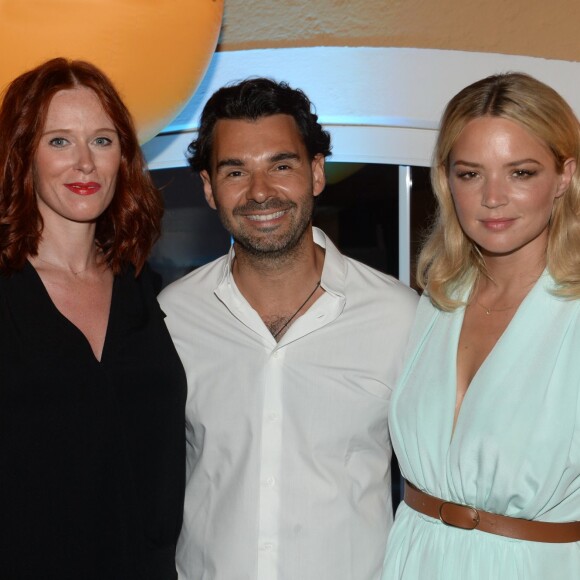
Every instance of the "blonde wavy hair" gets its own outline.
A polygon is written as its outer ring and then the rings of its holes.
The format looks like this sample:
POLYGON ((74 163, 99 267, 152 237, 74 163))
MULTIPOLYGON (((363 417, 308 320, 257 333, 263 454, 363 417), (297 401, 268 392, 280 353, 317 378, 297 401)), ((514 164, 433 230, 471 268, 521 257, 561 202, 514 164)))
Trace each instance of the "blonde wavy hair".
POLYGON ((449 157, 455 142, 468 122, 479 117, 497 117, 514 121, 545 143, 554 156, 557 171, 561 174, 565 160, 572 158, 576 161, 576 169, 566 192, 555 200, 550 221, 546 256, 547 268, 557 285, 556 294, 569 299, 580 298, 580 125, 572 109, 556 91, 531 76, 521 73, 508 73, 487 77, 463 89, 449 101, 442 117, 431 169, 431 182, 438 204, 438 208, 433 226, 422 248, 417 265, 417 282, 428 294, 433 304, 441 310, 452 311, 464 304, 461 298, 472 288, 479 275, 488 276, 479 248, 463 232, 456 213, 448 181, 449 157))

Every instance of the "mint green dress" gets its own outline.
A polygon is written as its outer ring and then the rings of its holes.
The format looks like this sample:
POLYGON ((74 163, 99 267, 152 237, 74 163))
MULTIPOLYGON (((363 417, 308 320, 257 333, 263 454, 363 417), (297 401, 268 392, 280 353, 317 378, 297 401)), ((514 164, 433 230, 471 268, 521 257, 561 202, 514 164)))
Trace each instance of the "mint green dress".
MULTIPOLYGON (((580 300, 568 301, 556 298, 549 291, 554 282, 545 272, 520 306, 509 325, 473 379, 462 404, 454 434, 452 430, 456 392, 456 356, 464 309, 449 314, 435 309, 426 297, 421 298, 404 370, 391 402, 390 423, 394 448, 404 476, 421 489, 440 498, 508 516, 552 522, 580 521, 580 300)), ((382 580, 565 580, 580 579, 580 543, 555 544, 522 541, 481 532, 456 529, 418 513, 401 502, 388 542, 382 580)))

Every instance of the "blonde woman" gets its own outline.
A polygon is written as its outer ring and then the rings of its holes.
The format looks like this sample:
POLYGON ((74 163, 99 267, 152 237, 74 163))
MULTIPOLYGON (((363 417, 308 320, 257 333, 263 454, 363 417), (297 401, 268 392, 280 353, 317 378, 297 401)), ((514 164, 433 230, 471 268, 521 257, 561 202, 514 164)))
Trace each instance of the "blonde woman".
POLYGON ((388 544, 383 579, 485 580, 580 578, 580 213, 579 124, 572 110, 553 89, 522 73, 491 76, 464 89, 451 100, 444 113, 434 156, 432 181, 439 206, 437 221, 421 253, 417 276, 425 291, 420 304, 404 370, 393 398, 390 414, 391 436, 406 482, 405 502, 400 506, 388 544))

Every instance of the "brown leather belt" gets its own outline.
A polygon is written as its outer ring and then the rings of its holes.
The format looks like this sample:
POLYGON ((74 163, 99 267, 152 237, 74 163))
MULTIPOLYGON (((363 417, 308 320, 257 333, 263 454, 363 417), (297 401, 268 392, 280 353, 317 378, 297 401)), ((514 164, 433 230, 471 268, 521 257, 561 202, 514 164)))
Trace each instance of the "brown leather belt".
POLYGON ((564 543, 580 541, 580 522, 558 523, 535 521, 528 520, 490 513, 472 507, 443 500, 427 494, 419 490, 409 482, 405 481, 404 501, 410 507, 420 513, 441 521, 447 525, 466 530, 477 530, 489 533, 522 540, 551 543, 564 543))

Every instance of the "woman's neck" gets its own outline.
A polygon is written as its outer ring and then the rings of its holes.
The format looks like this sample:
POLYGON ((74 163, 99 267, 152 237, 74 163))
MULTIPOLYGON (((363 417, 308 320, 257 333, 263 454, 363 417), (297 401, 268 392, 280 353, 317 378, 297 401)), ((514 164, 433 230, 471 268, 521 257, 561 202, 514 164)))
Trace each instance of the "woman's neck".
POLYGON ((95 242, 94 233, 94 228, 78 227, 71 227, 67 231, 61 230, 55 231, 45 227, 38 245, 36 256, 30 258, 32 262, 38 261, 47 266, 66 271, 70 271, 76 275, 101 265, 101 254, 95 242))

